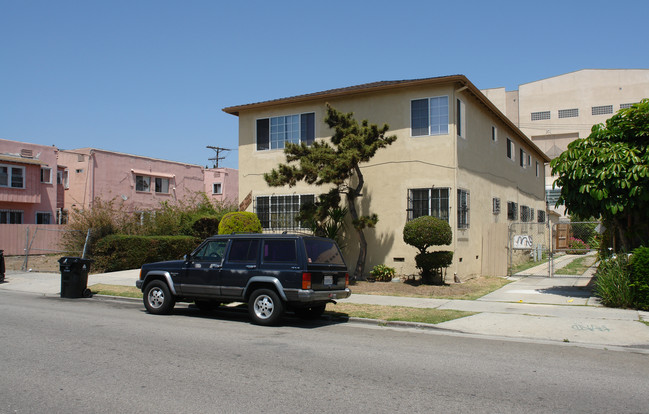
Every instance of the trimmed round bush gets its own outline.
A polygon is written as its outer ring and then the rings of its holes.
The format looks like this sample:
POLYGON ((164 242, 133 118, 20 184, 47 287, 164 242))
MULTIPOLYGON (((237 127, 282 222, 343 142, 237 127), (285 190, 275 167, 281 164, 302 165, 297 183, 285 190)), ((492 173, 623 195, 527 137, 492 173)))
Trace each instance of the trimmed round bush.
POLYGON ((219 222, 218 218, 211 216, 205 216, 197 219, 191 224, 193 234, 200 238, 204 239, 210 236, 215 235, 219 233, 219 222))
POLYGON ((415 247, 423 253, 429 246, 446 245, 450 245, 452 241, 452 231, 450 225, 444 220, 430 216, 422 216, 406 223, 403 233, 404 242, 415 247))
POLYGON ((232 212, 223 216, 218 227, 218 234, 249 233, 262 233, 262 228, 261 223, 256 214, 249 212, 232 212))
POLYGON ((444 283, 442 273, 442 269, 446 268, 452 264, 453 260, 453 251, 436 251, 434 252, 422 252, 416 255, 415 258, 416 266, 421 270, 422 282, 427 284, 431 283, 440 284, 444 283))

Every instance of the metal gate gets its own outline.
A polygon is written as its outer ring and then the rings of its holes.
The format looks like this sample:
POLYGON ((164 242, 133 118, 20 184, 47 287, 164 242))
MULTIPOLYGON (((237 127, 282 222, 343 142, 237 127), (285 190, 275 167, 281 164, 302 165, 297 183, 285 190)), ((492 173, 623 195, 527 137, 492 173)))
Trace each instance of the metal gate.
POLYGON ((548 261, 550 256, 551 250, 550 228, 546 222, 539 223, 535 222, 514 222, 509 224, 508 269, 508 277, 515 274, 549 276, 548 269, 548 261))
POLYGON ((574 277, 583 274, 582 270, 595 264, 598 250, 606 241, 605 230, 599 221, 591 221, 589 222, 529 223, 518 222, 509 224, 509 244, 508 275, 558 277, 565 276, 574 277))

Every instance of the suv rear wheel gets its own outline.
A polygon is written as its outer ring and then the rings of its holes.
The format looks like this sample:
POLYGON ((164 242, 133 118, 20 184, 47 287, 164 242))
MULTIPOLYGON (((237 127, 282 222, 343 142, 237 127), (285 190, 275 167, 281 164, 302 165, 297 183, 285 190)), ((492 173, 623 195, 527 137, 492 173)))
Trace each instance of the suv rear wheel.
POLYGON ((144 305, 149 312, 153 314, 170 314, 175 304, 175 299, 171 293, 166 283, 158 280, 154 280, 145 287, 143 294, 144 305))
POLYGON ((275 291, 268 289, 261 289, 253 291, 249 301, 249 312, 251 319, 254 324, 263 325, 267 326, 276 324, 281 317, 284 311, 284 305, 275 291))

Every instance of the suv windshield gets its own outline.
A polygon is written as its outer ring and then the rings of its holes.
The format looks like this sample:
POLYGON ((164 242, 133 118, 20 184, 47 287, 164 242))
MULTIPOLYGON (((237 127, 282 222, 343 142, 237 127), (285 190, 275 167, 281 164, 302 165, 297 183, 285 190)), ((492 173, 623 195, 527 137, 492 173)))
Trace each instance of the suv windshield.
POLYGON ((327 264, 344 265, 344 261, 336 244, 332 240, 318 239, 304 239, 306 249, 309 263, 318 264, 327 264))

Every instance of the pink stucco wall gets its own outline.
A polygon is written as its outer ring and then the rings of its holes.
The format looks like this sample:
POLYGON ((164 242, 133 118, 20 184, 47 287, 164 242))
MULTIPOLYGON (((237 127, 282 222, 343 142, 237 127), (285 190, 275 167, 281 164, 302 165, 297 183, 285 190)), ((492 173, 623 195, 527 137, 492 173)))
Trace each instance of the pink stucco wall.
POLYGON ((106 201, 116 199, 125 208, 139 211, 158 208, 162 202, 188 201, 204 190, 203 177, 203 170, 201 166, 95 149, 85 148, 83 149, 60 151, 60 161, 68 167, 70 184, 65 203, 65 208, 88 208, 96 197, 106 201), (137 176, 150 177, 149 190, 139 191, 136 187, 137 176), (155 191, 155 177, 168 182, 168 191, 155 191))
POLYGON ((210 199, 220 202, 231 204, 238 204, 238 170, 229 168, 213 168, 204 170, 204 190, 210 199), (220 188, 220 193, 217 192, 220 188))
POLYGON ((24 188, 0 187, 0 210, 23 211, 23 224, 36 224, 36 213, 49 213, 51 217, 51 223, 55 223, 58 194, 57 196, 57 148, 54 147, 0 139, 0 164, 4 166, 16 166, 24 168, 24 188), (50 183, 41 183, 41 168, 50 169, 50 183), (27 156, 31 152, 31 157, 27 156))

